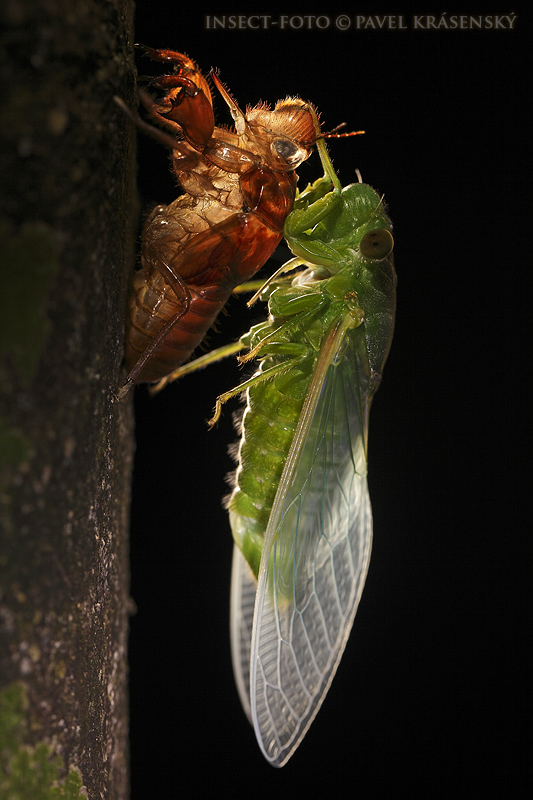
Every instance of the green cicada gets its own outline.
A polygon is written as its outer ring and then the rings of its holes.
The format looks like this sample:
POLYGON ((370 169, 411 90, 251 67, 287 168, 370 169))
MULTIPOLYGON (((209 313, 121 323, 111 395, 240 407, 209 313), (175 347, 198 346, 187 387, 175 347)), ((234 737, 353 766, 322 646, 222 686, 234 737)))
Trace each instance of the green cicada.
POLYGON ((380 197, 370 186, 360 183, 341 188, 322 139, 317 143, 325 175, 299 195, 283 231, 294 256, 261 291, 261 297, 268 300, 269 320, 256 326, 237 343, 198 360, 198 367, 248 346, 250 352, 240 360, 259 359, 259 368, 251 378, 217 399, 216 419, 225 400, 247 391, 234 490, 227 504, 235 543, 231 595, 231 640, 234 671, 240 698, 265 756, 272 765, 282 767, 298 747, 323 701, 344 651, 365 581, 371 551, 372 517, 367 485, 367 434, 370 403, 379 384, 393 334, 396 278, 393 265, 391 225, 380 197), (296 277, 283 276, 282 272, 303 265, 296 277))

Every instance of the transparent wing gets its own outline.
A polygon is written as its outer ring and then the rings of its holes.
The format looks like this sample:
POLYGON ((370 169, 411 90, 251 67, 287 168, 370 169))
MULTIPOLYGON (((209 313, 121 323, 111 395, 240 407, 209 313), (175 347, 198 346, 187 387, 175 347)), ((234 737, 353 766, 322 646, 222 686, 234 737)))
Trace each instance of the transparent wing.
POLYGON ((253 617, 257 585, 255 578, 248 564, 238 547, 234 546, 233 554, 230 603, 230 636, 233 670, 240 701, 251 724, 252 718, 250 703, 250 653, 253 617))
POLYGON ((325 347, 316 368, 276 497, 266 535, 256 597, 251 646, 250 690, 252 717, 257 739, 266 758, 275 766, 283 766, 300 743, 323 701, 335 673, 349 636, 367 572, 371 550, 372 518, 366 479, 366 440, 369 397, 368 361, 365 367, 363 332, 361 328, 349 332, 340 345, 332 339, 325 347))

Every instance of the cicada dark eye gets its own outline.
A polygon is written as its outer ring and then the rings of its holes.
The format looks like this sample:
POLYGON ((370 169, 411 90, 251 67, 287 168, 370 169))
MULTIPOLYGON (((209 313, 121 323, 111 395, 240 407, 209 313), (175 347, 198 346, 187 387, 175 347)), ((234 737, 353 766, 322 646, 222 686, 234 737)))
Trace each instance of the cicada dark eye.
POLYGON ((360 252, 367 258, 381 260, 385 258, 392 252, 394 244, 393 238, 390 232, 385 229, 379 229, 365 234, 360 243, 360 252))
POLYGON ((274 140, 271 145, 271 149, 276 158, 284 162, 287 166, 294 167, 299 165, 308 156, 308 152, 290 140, 278 138, 274 140))

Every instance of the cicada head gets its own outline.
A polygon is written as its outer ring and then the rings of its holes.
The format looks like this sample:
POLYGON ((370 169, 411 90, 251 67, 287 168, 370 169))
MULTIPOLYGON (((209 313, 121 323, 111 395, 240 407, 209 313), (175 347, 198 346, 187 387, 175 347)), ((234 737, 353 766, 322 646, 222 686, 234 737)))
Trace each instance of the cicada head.
POLYGON ((228 105, 235 123, 235 131, 239 139, 239 146, 261 156, 272 169, 278 171, 292 171, 310 156, 312 148, 320 134, 320 127, 317 113, 312 105, 298 98, 288 97, 284 100, 277 102, 273 110, 263 102, 253 108, 247 108, 246 115, 242 112, 229 90, 225 87, 216 71, 212 71, 211 76, 215 85, 228 105))
POLYGON ((289 97, 284 100, 277 102, 273 110, 268 106, 262 104, 248 110, 246 116, 250 133, 257 140, 262 139, 270 151, 268 159, 274 169, 283 170, 293 170, 310 156, 313 146, 320 134, 320 129, 317 112, 312 105, 298 98, 289 97))

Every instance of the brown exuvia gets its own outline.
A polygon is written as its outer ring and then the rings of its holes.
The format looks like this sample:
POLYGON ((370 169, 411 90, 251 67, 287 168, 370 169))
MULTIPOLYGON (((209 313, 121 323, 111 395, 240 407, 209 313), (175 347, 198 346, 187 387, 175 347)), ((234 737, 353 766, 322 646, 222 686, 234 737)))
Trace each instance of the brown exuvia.
POLYGON ((215 126, 210 88, 195 62, 179 52, 142 48, 153 59, 173 66, 173 73, 154 79, 151 84, 167 93, 157 104, 142 90, 138 94, 150 117, 168 131, 159 130, 129 113, 136 123, 172 149, 172 168, 184 193, 167 206, 157 206, 148 217, 142 236, 142 265, 135 275, 129 300, 126 340, 126 362, 129 372, 124 390, 135 383, 159 381, 187 360, 204 337, 236 286, 250 279, 264 265, 282 238, 284 222, 293 207, 297 178, 294 170, 309 156, 320 132, 315 108, 297 97, 279 101, 273 109, 262 103, 244 114, 213 71, 213 82, 228 105, 235 124, 233 131, 215 126))

